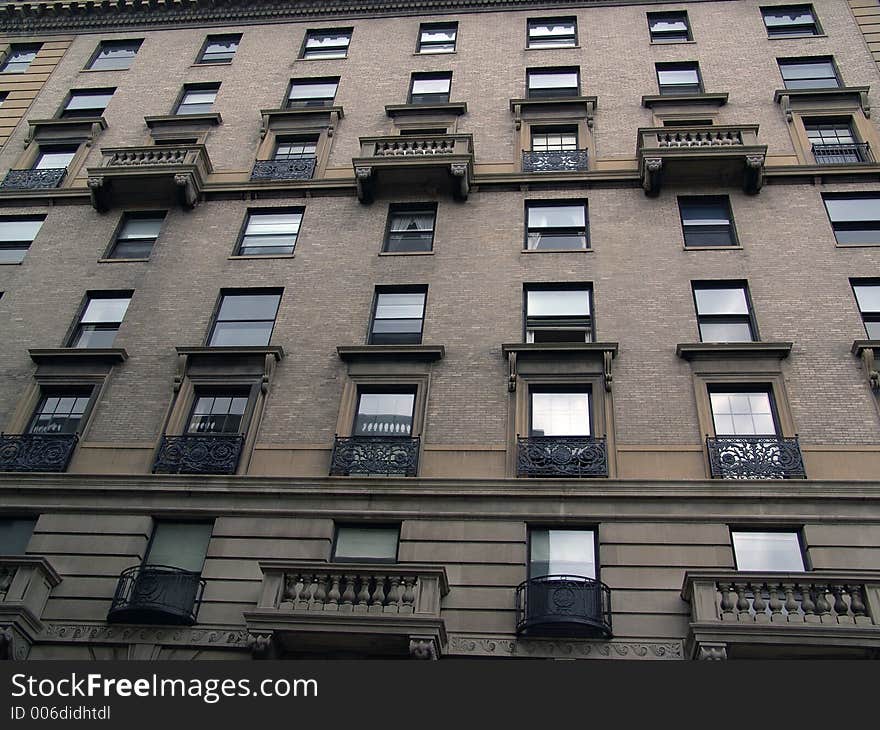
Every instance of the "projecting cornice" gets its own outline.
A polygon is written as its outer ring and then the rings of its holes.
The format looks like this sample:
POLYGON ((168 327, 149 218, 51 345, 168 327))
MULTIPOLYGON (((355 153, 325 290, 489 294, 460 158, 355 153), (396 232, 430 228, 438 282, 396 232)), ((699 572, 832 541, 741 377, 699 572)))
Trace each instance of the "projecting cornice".
MULTIPOLYGON (((572 8, 572 0, 364 0, 360 2, 348 0, 85 0, 77 2, 54 1, 42 2, 8 2, 0 8, 0 33, 29 35, 92 30, 142 29, 169 26, 191 26, 195 24, 257 24, 340 17, 348 18, 382 16, 421 15, 499 10, 572 8)), ((646 0, 580 0, 582 5, 611 5, 644 4, 646 0)))

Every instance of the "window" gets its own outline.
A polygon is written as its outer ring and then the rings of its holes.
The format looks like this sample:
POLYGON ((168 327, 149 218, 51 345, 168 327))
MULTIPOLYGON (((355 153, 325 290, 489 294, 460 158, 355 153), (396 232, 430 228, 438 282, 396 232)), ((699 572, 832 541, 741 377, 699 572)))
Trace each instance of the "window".
POLYGON ((112 259, 144 259, 149 258, 154 244, 158 237, 166 215, 164 211, 145 213, 126 213, 123 218, 108 257, 112 259))
POLYGON ((761 9, 767 32, 769 37, 780 37, 810 35, 818 35, 820 31, 813 7, 809 5, 791 5, 781 6, 765 7, 761 9))
POLYGON ((744 282, 694 282, 693 291, 701 342, 748 342, 755 341, 755 331, 748 288, 744 282))
POLYGON ((578 135, 577 128, 568 126, 558 127, 533 127, 531 129, 531 151, 536 152, 578 151, 578 135))
POLYGON ((86 303, 70 341, 70 346, 76 348, 105 348, 112 347, 116 335, 130 303, 131 292, 121 293, 89 295, 86 303))
POLYGON ((277 161, 287 161, 307 159, 311 159, 316 157, 318 138, 313 136, 307 137, 282 137, 277 139, 273 159, 277 161))
POLYGON ((443 104, 449 102, 452 76, 451 72, 441 72, 439 73, 413 73, 411 79, 411 86, 409 98, 409 104, 443 104))
POLYGON ((406 253, 431 251, 433 244, 436 210, 436 204, 418 204, 414 205, 392 205, 389 209, 388 225, 383 251, 406 253))
POLYGON ((5 216, 0 219, 0 264, 14 264, 21 263, 24 259, 27 251, 42 226, 45 216, 5 216))
POLYGON ((528 575, 529 579, 547 576, 564 576, 597 579, 596 544, 596 533, 592 530, 560 529, 531 529, 529 533, 529 564, 528 575))
POLYGON ((26 45, 12 45, 0 70, 0 73, 24 73, 28 71, 29 67, 34 60, 41 47, 41 44, 30 44, 26 45))
POLYGON ((349 525, 337 525, 334 542, 332 561, 366 562, 397 562, 399 536, 399 526, 349 525))
POLYGON ((655 63, 658 80, 659 92, 662 95, 672 95, 695 94, 703 93, 703 87, 697 62, 683 62, 679 63, 655 63))
POLYGON ((100 117, 114 94, 116 88, 96 89, 73 90, 60 114, 61 118, 100 117))
POLYGON ((736 391, 718 390, 712 389, 709 394, 714 428, 716 436, 755 436, 768 435, 775 436, 778 432, 773 399, 769 389, 763 389, 751 391, 740 390, 736 391))
POLYGON ((427 287, 414 287, 412 288, 401 288, 377 289, 376 293, 372 325, 370 329, 369 344, 420 344, 422 340, 423 322, 427 287))
POLYGON ((408 437, 412 434, 416 393, 415 388, 385 388, 381 390, 361 388, 358 392, 358 399, 353 432, 353 436, 371 436, 384 437, 393 436, 408 437))
POLYGON ((689 248, 702 247, 725 247, 738 245, 728 196, 698 196, 696 197, 682 197, 678 199, 683 229, 685 246, 689 248))
POLYGON ((313 30, 307 31, 301 55, 302 59, 333 59, 346 58, 352 34, 352 28, 344 29, 313 30))
POLYGON ((209 392, 197 390, 187 425, 186 434, 236 434, 241 432, 244 419, 244 415, 248 405, 249 397, 247 391, 213 391, 209 392))
POLYGON ((579 77, 579 69, 575 67, 569 68, 553 68, 531 69, 527 70, 527 94, 529 98, 550 98, 578 96, 580 92, 579 77))
POLYGON ((78 151, 78 145, 67 145, 63 146, 41 147, 40 151, 32 169, 38 170, 49 169, 66 169, 78 151))
POLYGON ((832 226, 837 243, 843 245, 876 244, 880 243, 880 193, 863 193, 861 194, 823 194, 824 203, 832 226))
POLYGON ((228 35, 209 35, 206 39, 205 43, 202 49, 197 63, 201 64, 224 63, 230 63, 233 59, 241 39, 241 34, 232 34, 228 35))
POLYGON ((329 77, 325 78, 297 79, 292 80, 288 96, 287 107, 292 108, 315 106, 327 106, 332 105, 336 94, 339 81, 339 77, 329 77))
POLYGON ((0 523, 0 555, 24 555, 36 524, 36 518, 1 518, 0 523))
POLYGON ((216 84, 193 86, 185 86, 182 95, 177 107, 175 114, 180 115, 210 114, 221 84, 217 83, 216 84))
MULTIPOLYGON (((149 547, 143 562, 144 565, 171 567, 194 573, 201 573, 213 529, 213 522, 156 522, 149 547)), ((168 600, 169 596, 176 597, 175 593, 185 593, 189 585, 170 586, 166 587, 158 585, 159 595, 168 600)), ((155 587, 158 576, 150 582, 155 587)))
POLYGON ((458 23, 453 22, 438 24, 428 24, 424 23, 420 25, 417 53, 422 54, 442 54, 455 52, 456 47, 458 23))
POLYGON ((565 201, 542 202, 526 201, 527 224, 526 245, 527 250, 582 250, 589 247, 587 228, 587 202, 565 201))
POLYGON ((92 70, 124 70, 130 67, 142 43, 142 39, 130 40, 108 41, 101 42, 87 69, 92 70))
POLYGON ((215 320, 208 339, 208 346, 267 346, 271 337, 281 297, 281 290, 239 290, 222 293, 215 320))
POLYGON ((689 24, 688 16, 686 10, 677 12, 669 12, 647 13, 647 17, 651 42, 657 43, 669 43, 684 42, 692 40, 691 30, 689 24))
POLYGON ((246 223, 236 255, 247 256, 284 255, 293 254, 303 215, 303 209, 280 209, 268 211, 248 212, 246 223))
POLYGON ((832 57, 813 57, 807 58, 777 59, 786 90, 787 89, 804 89, 837 88, 841 85, 832 57))
POLYGON ((593 330, 591 312, 591 289, 583 285, 557 286, 544 286, 532 285, 525 289, 526 308, 525 317, 525 342, 530 343, 561 342, 588 342, 593 340, 593 330))
POLYGON ((869 339, 880 340, 880 279, 853 279, 851 282, 854 294, 860 311, 867 335, 869 339))
POLYGON ((44 392, 36 408, 28 428, 28 434, 72 434, 77 433, 90 403, 92 392, 92 388, 74 388, 76 389, 58 390, 54 389, 44 392))
POLYGON ((731 531, 736 570, 741 571, 772 572, 802 572, 806 571, 799 533, 776 531, 771 532, 745 531, 731 531))
POLYGON ((577 20, 573 17, 565 18, 541 19, 529 19, 527 25, 527 48, 552 48, 575 47, 577 43, 577 20))
POLYGON ((590 389, 561 389, 530 388, 531 401, 529 435, 534 437, 547 436, 591 436, 590 389))
POLYGON ((850 119, 824 119, 803 119, 804 126, 815 160, 817 164, 843 164, 868 162, 866 145, 860 144, 855 137, 850 119))

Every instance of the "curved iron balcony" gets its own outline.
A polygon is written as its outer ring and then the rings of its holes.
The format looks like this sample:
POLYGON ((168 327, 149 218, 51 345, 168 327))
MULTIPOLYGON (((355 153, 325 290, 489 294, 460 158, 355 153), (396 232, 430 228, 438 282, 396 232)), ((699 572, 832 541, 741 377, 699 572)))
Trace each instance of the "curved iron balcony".
POLYGON ((67 171, 66 167, 64 168, 29 169, 10 169, 0 185, 0 188, 8 190, 51 189, 59 187, 67 171))
POLYGON ((734 479, 779 479, 806 478, 804 463, 797 436, 788 438, 775 436, 726 436, 722 437, 706 437, 711 477, 715 478, 734 479))
POLYGON ((559 575, 549 575, 530 579, 520 584, 516 590, 517 634, 529 636, 569 636, 610 638, 612 634, 611 601, 611 590, 601 581, 581 576, 559 575))
POLYGON ((531 437, 518 437, 517 470, 518 476, 531 477, 608 477, 607 439, 588 436, 533 436, 531 437))
POLYGON ((586 171, 588 167, 588 151, 583 149, 564 151, 522 151, 522 172, 558 172, 586 171))
POLYGON ((389 437, 358 436, 344 437, 336 436, 331 457, 330 476, 370 475, 407 476, 417 476, 420 438, 403 436, 389 437))
POLYGON ((186 434, 179 436, 163 436, 153 467, 153 473, 206 474, 234 474, 237 468, 245 437, 241 434, 186 434))
POLYGON ((854 143, 852 144, 812 144, 812 151, 817 165, 847 164, 862 164, 875 162, 868 143, 854 143))
POLYGON ((196 621, 206 581, 197 573, 168 566, 154 565, 130 567, 121 573, 107 618, 107 622, 185 625, 193 625, 196 621))
POLYGON ((15 472, 62 472, 66 470, 78 440, 77 434, 0 434, 0 471, 15 472))

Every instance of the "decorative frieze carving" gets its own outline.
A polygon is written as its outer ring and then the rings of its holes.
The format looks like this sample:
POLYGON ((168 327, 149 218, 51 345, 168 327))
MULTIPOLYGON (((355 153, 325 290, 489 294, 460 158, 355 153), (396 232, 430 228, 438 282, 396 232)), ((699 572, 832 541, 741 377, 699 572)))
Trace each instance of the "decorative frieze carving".
POLYGON ((681 641, 657 641, 651 640, 639 641, 613 640, 607 641, 539 639, 510 639, 497 637, 465 634, 450 634, 447 656, 476 656, 513 657, 647 660, 684 660, 683 648, 681 641))
POLYGON ((195 629, 180 627, 139 626, 135 625, 117 626, 101 624, 46 623, 43 631, 37 639, 44 643, 131 644, 143 643, 182 646, 199 646, 240 649, 251 649, 250 635, 246 629, 195 629))

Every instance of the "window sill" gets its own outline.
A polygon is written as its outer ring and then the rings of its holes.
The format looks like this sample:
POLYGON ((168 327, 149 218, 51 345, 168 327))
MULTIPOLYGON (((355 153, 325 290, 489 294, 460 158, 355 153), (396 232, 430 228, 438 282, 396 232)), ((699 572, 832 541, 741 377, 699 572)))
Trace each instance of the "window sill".
POLYGON ((316 62, 333 61, 344 61, 348 59, 348 56, 344 56, 340 57, 324 57, 306 58, 300 57, 295 59, 293 63, 306 62, 316 62))
POLYGON ((577 50, 582 48, 582 46, 578 44, 578 45, 565 46, 547 47, 526 47, 522 50, 529 52, 552 51, 558 51, 577 50))
POLYGON ((0 266, 18 266, 22 265, 24 262, 23 260, 21 261, 14 261, 0 262, 0 266))
POLYGON ((521 254, 568 254, 577 253, 575 254, 591 253, 595 250, 591 247, 587 248, 569 249, 525 249, 521 250, 521 254))
POLYGON ((200 346, 176 347, 176 351, 180 356, 193 357, 191 356, 220 358, 227 357, 243 357, 256 355, 273 356, 277 362, 284 358, 284 352, 282 346, 268 346, 200 346))
POLYGON ((97 263, 137 263, 148 262, 151 260, 148 258, 99 258, 97 263))
POLYGON ((683 251, 715 251, 719 250, 723 251, 742 250, 744 249, 741 245, 733 246, 685 246, 687 245, 681 247, 683 251))
POLYGON ((818 34, 804 33, 802 34, 796 34, 784 36, 774 36, 768 35, 766 39, 773 41, 779 41, 795 39, 816 38, 828 38, 827 34, 818 34))
POLYGON ((879 242, 847 244, 835 243, 835 248, 844 249, 874 248, 880 246, 880 241, 879 242))
POLYGON ((458 116, 463 115, 467 113, 467 106, 466 102, 446 102, 448 103, 404 104, 386 105, 385 110, 388 117, 394 118, 400 116, 418 114, 444 114, 458 116))
POLYGON ((704 343, 679 343, 676 347, 676 355, 684 360, 703 359, 741 359, 770 358, 783 359, 788 357, 792 348, 792 342, 743 342, 721 343, 704 343))
POLYGON ((210 67, 223 66, 228 66, 232 64, 232 59, 227 61, 214 61, 194 62, 190 67, 199 67, 206 66, 210 67))
POLYGON ((182 124, 206 126, 216 126, 222 124, 222 119, 220 113, 215 112, 213 113, 191 114, 177 114, 153 116, 149 116, 143 117, 147 127, 152 130, 158 127, 159 128, 182 124))
POLYGON ((562 352, 577 353, 600 353, 609 352, 616 357, 618 350, 618 342, 588 342, 580 343, 562 342, 560 343, 512 343, 502 344, 502 353, 506 356, 512 353, 539 353, 546 352, 558 353, 562 352))
POLYGON ((445 345, 421 345, 369 345, 337 346, 337 353, 340 359, 344 361, 363 359, 414 360, 435 361, 445 358, 445 345))
POLYGON ((699 105, 721 106, 727 104, 729 94, 725 92, 723 93, 705 93, 671 94, 643 95, 641 101, 642 106, 648 108, 667 106, 699 105))
POLYGON ((450 56, 457 55, 458 51, 444 52, 437 52, 433 53, 419 52, 418 51, 411 54, 414 56, 450 56))
POLYGON ((107 363, 122 363, 128 359, 127 351, 122 348, 53 348, 49 349, 28 349, 29 354, 33 362, 38 365, 43 364, 60 364, 64 363, 75 364, 84 361, 101 361, 107 363))
POLYGON ((295 253, 290 254, 283 254, 261 255, 231 255, 226 258, 229 260, 259 260, 268 259, 272 260, 281 259, 291 259, 295 258, 295 253))
POLYGON ((378 256, 387 256, 391 257, 396 256, 429 256, 434 255, 434 251, 433 250, 429 251, 400 252, 390 252, 382 251, 378 253, 378 256))
POLYGON ((862 339, 864 340, 855 340, 852 344, 851 351, 853 355, 861 356, 865 349, 875 349, 880 351, 880 340, 862 339))
POLYGON ((106 73, 121 72, 125 72, 130 70, 130 68, 122 69, 87 69, 83 68, 79 73, 106 73))
POLYGON ((696 40, 678 41, 659 41, 651 40, 649 45, 654 46, 670 46, 681 45, 696 44, 696 40))

